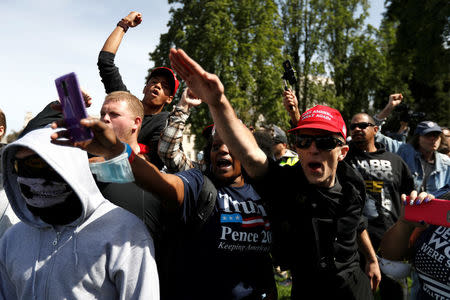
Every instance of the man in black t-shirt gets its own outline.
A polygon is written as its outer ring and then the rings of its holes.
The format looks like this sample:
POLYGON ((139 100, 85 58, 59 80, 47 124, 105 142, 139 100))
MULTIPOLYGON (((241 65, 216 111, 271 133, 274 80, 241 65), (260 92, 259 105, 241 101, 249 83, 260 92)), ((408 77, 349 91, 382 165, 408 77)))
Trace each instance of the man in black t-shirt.
POLYGON ((368 229, 372 243, 375 249, 378 249, 382 236, 386 230, 396 222, 400 213, 401 205, 400 194, 409 194, 414 188, 414 184, 413 179, 408 167, 401 157, 391 152, 386 151, 384 144, 375 142, 375 136, 379 129, 376 125, 372 117, 365 113, 359 113, 352 117, 350 128, 352 139, 349 144, 350 148, 349 152, 345 160, 360 172, 365 181, 367 197, 364 211, 364 215, 368 220, 369 225, 368 229))
MULTIPOLYGON (((397 221, 401 211, 401 194, 409 194, 414 188, 414 182, 408 167, 401 157, 391 152, 386 151, 384 144, 375 142, 375 136, 379 129, 376 125, 372 117, 365 113, 359 113, 352 117, 350 127, 352 139, 349 144, 350 148, 349 152, 345 160, 355 168, 362 176, 365 182, 366 188, 366 201, 363 213, 368 221, 368 231, 374 249, 378 250, 382 238, 385 232, 397 221)), ((405 292, 400 284, 383 274, 380 284, 380 292, 382 299, 402 299, 405 292)))
MULTIPOLYGON (((160 170, 164 165, 157 154, 157 147, 161 131, 164 129, 169 113, 163 110, 165 105, 171 103, 180 83, 171 69, 163 67, 159 67, 152 70, 149 76, 143 91, 144 95, 142 101, 144 108, 144 117, 141 130, 138 137, 138 142, 149 146, 149 158, 160 170)), ((142 20, 142 15, 137 12, 131 12, 121 20, 105 42, 103 47, 99 54, 98 61, 99 72, 107 94, 116 91, 127 91, 127 87, 123 82, 119 71, 114 62, 115 56, 125 33, 129 27, 134 27, 140 24, 142 20)))

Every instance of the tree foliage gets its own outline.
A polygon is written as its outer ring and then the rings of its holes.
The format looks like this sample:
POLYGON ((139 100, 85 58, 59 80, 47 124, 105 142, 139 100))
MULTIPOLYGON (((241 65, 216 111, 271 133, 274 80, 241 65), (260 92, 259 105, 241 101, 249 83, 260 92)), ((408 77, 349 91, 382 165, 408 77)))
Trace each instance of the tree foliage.
POLYGON ((390 45, 387 55, 388 62, 398 75, 400 82, 407 86, 410 93, 409 101, 413 109, 427 113, 427 119, 438 121, 442 125, 449 125, 450 103, 450 10, 450 3, 446 0, 411 1, 401 0, 388 0, 387 5, 387 10, 384 21, 395 25, 395 42, 390 45))
POLYGON ((364 25, 367 14, 368 4, 367 0, 347 0, 343 1, 329 0, 287 0, 281 2, 285 35, 285 50, 293 59, 294 63, 299 71, 299 95, 301 111, 316 104, 326 104, 341 110, 344 118, 348 119, 355 113, 368 110, 375 94, 374 88, 379 81, 377 76, 383 59, 379 50, 379 46, 375 38, 377 32, 375 28, 364 25))
MULTIPOLYGON (((389 94, 401 92, 412 110, 427 112, 427 118, 437 121, 442 125, 449 125, 450 101, 449 93, 450 79, 450 27, 449 23, 450 7, 448 0, 386 0, 387 9, 380 27, 375 28, 367 24, 369 0, 265 0, 170 0, 171 7, 168 33, 161 34, 159 46, 149 55, 156 66, 169 65, 168 52, 171 47, 182 48, 209 72, 217 74, 224 84, 226 94, 239 116, 245 123, 254 125, 262 114, 266 123, 273 123, 287 130, 287 115, 281 102, 283 68, 281 64, 284 59, 290 59, 297 73, 298 81, 295 88, 301 111, 317 104, 327 104, 340 110, 347 121, 353 114, 363 111, 374 113, 386 105, 389 94)), ((202 105, 193 112, 190 119, 194 133, 198 134, 204 126, 212 122, 206 106, 202 105)))
POLYGON ((292 58, 292 63, 297 74, 299 80, 295 86, 296 95, 299 102, 300 111, 303 111, 316 100, 316 95, 315 90, 320 89, 320 84, 314 81, 314 77, 321 76, 324 72, 323 63, 314 60, 318 55, 322 32, 324 25, 323 19, 321 16, 324 6, 323 1, 319 0, 287 0, 279 2, 281 7, 285 42, 284 52, 292 58))
MULTIPOLYGON (((236 1, 226 0, 219 1, 193 0, 179 0, 168 2, 174 5, 170 11, 172 17, 168 25, 170 31, 161 35, 159 46, 149 55, 156 65, 169 65, 167 54, 171 47, 182 48, 194 59, 202 65, 206 71, 217 74, 224 85, 226 95, 231 102, 241 120, 248 125, 254 125, 262 114, 267 122, 286 127, 287 123, 287 116, 283 109, 281 100, 282 88, 282 59, 281 50, 283 43, 283 38, 277 4, 273 1, 251 0, 236 1)), ((206 105, 201 105, 192 114, 190 120, 194 134, 198 134, 204 126, 212 123, 206 105)))

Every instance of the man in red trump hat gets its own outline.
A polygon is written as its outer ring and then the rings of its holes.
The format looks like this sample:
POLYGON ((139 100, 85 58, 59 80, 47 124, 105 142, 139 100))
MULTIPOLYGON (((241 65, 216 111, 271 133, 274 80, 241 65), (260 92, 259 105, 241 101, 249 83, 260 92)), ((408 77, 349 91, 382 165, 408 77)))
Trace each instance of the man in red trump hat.
POLYGON ((303 297, 323 299, 333 298, 340 299, 373 299, 368 278, 362 271, 359 265, 357 234, 361 226, 362 209, 365 202, 365 191, 364 182, 358 173, 349 165, 343 161, 349 148, 345 143, 347 132, 342 116, 337 110, 324 106, 317 106, 305 112, 291 133, 295 134, 300 163, 293 166, 280 166, 268 157, 258 146, 252 133, 240 122, 225 95, 223 85, 216 75, 208 73, 182 50, 171 49, 170 57, 173 68, 187 84, 194 94, 207 103, 217 131, 233 153, 242 163, 248 175, 254 180, 259 194, 269 198, 272 218, 271 223, 273 233, 274 255, 279 255, 280 261, 292 272, 292 299, 298 299, 303 297))
MULTIPOLYGON (((224 87, 216 75, 208 73, 182 50, 172 49, 169 56, 174 69, 196 96, 208 105, 216 130, 235 157, 240 160, 247 174, 253 181, 258 194, 268 200, 268 206, 273 236, 257 236, 274 242, 274 255, 279 255, 278 261, 292 271, 292 299, 308 298, 323 299, 373 299, 368 277, 363 273, 359 265, 357 235, 361 228, 362 209, 365 202, 365 186, 360 174, 344 161, 349 148, 345 143, 347 132, 341 115, 337 110, 324 106, 317 106, 305 112, 291 133, 295 134, 300 162, 292 166, 281 166, 269 158, 259 147, 252 133, 237 117, 224 92, 224 87)), ((97 120, 83 121, 84 126, 95 127, 96 136, 89 148, 109 157, 114 157, 122 152, 123 148, 115 138, 106 139, 107 128, 97 120)), ((141 159, 137 156, 130 165, 137 180, 146 181, 146 171, 152 169, 141 159)), ((51 136, 55 139, 64 134, 51 136)))

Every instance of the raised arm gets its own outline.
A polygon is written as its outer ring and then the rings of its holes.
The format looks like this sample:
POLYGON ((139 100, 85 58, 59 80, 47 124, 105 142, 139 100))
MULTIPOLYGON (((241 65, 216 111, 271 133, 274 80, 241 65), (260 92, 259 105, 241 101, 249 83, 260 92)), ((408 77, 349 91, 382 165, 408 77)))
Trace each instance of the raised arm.
POLYGON ((234 156, 241 161, 247 173, 253 178, 261 176, 267 172, 268 166, 268 161, 266 156, 263 151, 259 148, 253 135, 250 131, 237 117, 234 110, 224 94, 224 88, 220 80, 216 75, 208 73, 182 50, 171 49, 169 57, 171 61, 172 66, 180 77, 185 81, 190 90, 204 102, 208 104, 210 112, 214 121, 217 131, 225 143, 230 149, 234 156))
POLYGON ((108 94, 115 91, 127 91, 127 87, 123 82, 121 76, 117 67, 115 66, 114 59, 126 31, 130 27, 134 27, 142 22, 142 15, 137 12, 131 12, 126 17, 121 20, 106 40, 103 47, 100 51, 97 64, 99 69, 100 76, 105 88, 105 92, 108 94))
POLYGON ((141 13, 132 11, 125 17, 121 20, 107 39, 104 44, 102 51, 110 52, 111 53, 116 54, 125 33, 128 27, 135 27, 142 22, 142 17, 141 13))
POLYGON ((290 117, 290 120, 291 126, 296 127, 298 122, 300 119, 301 115, 298 108, 298 101, 294 92, 290 89, 288 90, 283 92, 283 104, 290 117))
POLYGON ((397 93, 399 94, 391 94, 389 97, 389 101, 388 103, 378 115, 376 115, 376 118, 382 120, 383 120, 389 116, 391 114, 395 107, 399 105, 402 101, 403 97, 401 93, 397 93))
POLYGON ((194 163, 186 155, 182 149, 183 132, 185 127, 186 121, 189 116, 189 110, 191 107, 195 107, 201 104, 201 100, 196 98, 192 95, 188 96, 189 89, 185 89, 179 102, 169 116, 166 128, 162 131, 158 147, 158 154, 164 164, 168 169, 168 173, 174 173, 190 169, 195 167, 194 163))

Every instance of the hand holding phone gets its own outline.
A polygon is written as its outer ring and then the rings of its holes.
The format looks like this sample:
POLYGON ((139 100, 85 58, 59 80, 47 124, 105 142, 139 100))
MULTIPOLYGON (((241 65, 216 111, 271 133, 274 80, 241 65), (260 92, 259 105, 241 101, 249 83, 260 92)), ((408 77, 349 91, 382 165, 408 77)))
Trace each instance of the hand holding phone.
POLYGON ((86 111, 85 104, 76 74, 73 72, 55 79, 55 83, 61 104, 66 126, 69 131, 71 138, 71 140, 75 142, 88 140, 94 138, 91 129, 85 127, 80 124, 80 120, 88 116, 86 111))
MULTIPOLYGON (((405 211, 404 218, 409 221, 419 222, 422 221, 428 224, 438 225, 448 227, 450 227, 450 200, 438 199, 434 199, 429 202, 416 205, 405 205, 405 211)), ((407 203, 409 203, 409 197, 407 197, 407 203)))

